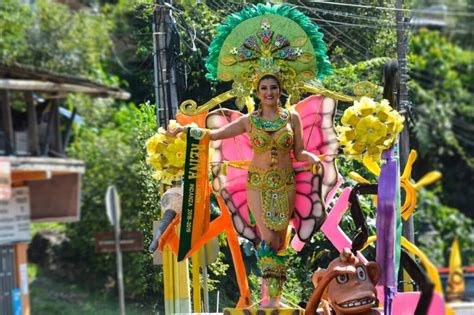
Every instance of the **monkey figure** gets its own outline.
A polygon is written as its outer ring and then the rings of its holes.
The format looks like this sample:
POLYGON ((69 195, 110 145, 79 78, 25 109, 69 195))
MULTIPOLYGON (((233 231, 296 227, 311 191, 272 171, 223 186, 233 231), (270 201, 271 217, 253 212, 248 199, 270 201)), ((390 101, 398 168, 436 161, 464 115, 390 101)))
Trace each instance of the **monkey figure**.
POLYGON ((332 261, 329 265, 327 269, 320 269, 315 272, 312 279, 315 288, 311 297, 307 304, 306 311, 307 315, 315 315, 317 308, 322 299, 328 302, 323 301, 323 309, 325 315, 329 315, 333 311, 336 315, 355 314, 365 315, 380 314, 375 305, 377 301, 375 286, 380 276, 381 269, 379 265, 375 262, 362 263, 351 251, 349 248, 345 248, 338 258, 332 261))

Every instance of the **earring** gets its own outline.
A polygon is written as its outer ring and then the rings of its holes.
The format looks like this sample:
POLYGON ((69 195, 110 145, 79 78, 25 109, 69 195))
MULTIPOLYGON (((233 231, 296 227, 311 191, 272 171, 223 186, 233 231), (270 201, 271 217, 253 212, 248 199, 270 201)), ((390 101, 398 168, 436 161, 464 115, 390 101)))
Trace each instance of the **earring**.
POLYGON ((291 100, 290 102, 291 98, 291 94, 289 94, 286 101, 285 106, 286 109, 290 109, 291 105, 291 100))

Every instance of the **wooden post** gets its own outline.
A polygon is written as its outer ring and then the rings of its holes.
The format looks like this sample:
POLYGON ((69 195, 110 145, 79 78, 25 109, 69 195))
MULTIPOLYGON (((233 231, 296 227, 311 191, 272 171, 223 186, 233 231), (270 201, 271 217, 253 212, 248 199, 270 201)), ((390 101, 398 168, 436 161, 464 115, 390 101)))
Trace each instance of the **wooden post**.
POLYGON ((9 92, 6 90, 0 90, 0 106, 1 106, 0 110, 2 119, 1 118, 1 123, 3 131, 5 135, 5 147, 6 155, 10 155, 16 153, 15 139, 14 135, 12 115, 9 96, 9 92))
POLYGON ((74 120, 77 114, 77 109, 74 107, 73 111, 71 115, 70 119, 67 124, 62 143, 62 154, 65 155, 65 150, 69 143, 72 132, 73 124, 74 124, 74 120))
POLYGON ((56 154, 57 155, 62 155, 63 150, 62 149, 62 140, 60 130, 60 119, 59 114, 60 100, 58 99, 54 99, 53 101, 53 105, 51 109, 52 119, 52 149, 56 154))
POLYGON ((180 262, 177 262, 177 257, 173 255, 173 259, 175 260, 176 264, 176 274, 175 281, 178 281, 174 284, 178 288, 175 288, 176 296, 175 295, 176 300, 175 302, 177 306, 178 313, 191 314, 191 307, 190 303, 191 301, 190 294, 189 271, 188 262, 188 258, 180 262))
POLYGON ((38 127, 37 116, 35 107, 33 99, 32 92, 25 92, 24 94, 27 107, 28 131, 29 149, 31 156, 36 156, 40 154, 39 143, 38 127))
POLYGON ((21 292, 22 310, 22 315, 30 315, 30 304, 28 283, 27 272, 27 255, 28 243, 20 243, 15 245, 16 277, 16 287, 20 288, 21 292))
MULTIPOLYGON (((50 140, 52 131, 52 127, 53 123, 52 122, 53 119, 52 114, 52 109, 50 108, 48 115, 48 120, 44 137, 41 142, 42 142, 41 154, 44 156, 48 156, 49 154, 50 140)), ((53 105, 50 105, 50 107, 53 107, 53 105)))

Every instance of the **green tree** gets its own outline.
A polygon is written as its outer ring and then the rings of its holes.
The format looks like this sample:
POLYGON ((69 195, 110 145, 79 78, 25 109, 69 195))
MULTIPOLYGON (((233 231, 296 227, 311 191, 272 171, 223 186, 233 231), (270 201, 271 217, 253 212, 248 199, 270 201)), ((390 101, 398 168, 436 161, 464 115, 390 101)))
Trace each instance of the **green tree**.
POLYGON ((19 1, 13 0, 5 0, 0 3, 0 49, 1 53, 0 57, 3 62, 11 62, 17 60, 28 53, 28 42, 27 37, 29 26, 32 22, 32 13, 27 6, 23 6, 19 4, 19 1))
POLYGON ((473 73, 473 67, 474 55, 473 51, 465 50, 450 42, 438 32, 423 30, 413 36, 410 43, 409 58, 410 74, 413 79, 409 82, 410 90, 410 98, 413 103, 415 118, 411 123, 411 134, 412 146, 417 149, 421 156, 420 162, 415 170, 415 176, 420 177, 430 169, 439 169, 443 174, 443 189, 441 199, 450 206, 462 209, 465 214, 470 215, 470 203, 464 196, 473 192, 474 161, 472 157, 474 150, 472 134, 474 119, 472 96, 474 90, 473 73))
MULTIPOLYGON (((73 275, 76 280, 88 273, 89 281, 88 285, 102 290, 105 284, 115 277, 115 254, 95 254, 94 235, 98 232, 112 230, 105 213, 105 193, 108 185, 115 185, 121 197, 122 218, 121 227, 123 231, 136 230, 144 232, 146 247, 151 241, 153 221, 159 218, 158 193, 157 185, 151 177, 151 170, 145 165, 144 148, 144 141, 156 127, 153 111, 149 111, 144 105, 142 111, 133 105, 124 105, 119 108, 113 108, 110 103, 101 104, 105 110, 97 110, 94 103, 83 100, 80 110, 84 115, 84 120, 89 123, 81 127, 75 141, 69 150, 70 157, 85 160, 87 171, 83 179, 81 221, 67 225, 66 234, 70 240, 62 250, 61 259, 70 263, 81 261, 75 268, 73 275)), ((144 310, 150 310, 150 307, 160 309, 163 304, 162 295, 163 286, 160 268, 153 266, 151 254, 139 253, 124 253, 124 280, 127 298, 150 302, 144 304, 144 310)))
POLYGON ((93 12, 87 9, 71 12, 68 7, 51 0, 37 0, 34 6, 22 5, 16 0, 4 0, 0 5, 2 39, 0 41, 0 48, 2 52, 2 61, 9 63, 16 62, 46 69, 61 73, 82 76, 107 83, 116 83, 114 78, 105 74, 104 69, 109 56, 111 42, 109 36, 111 22, 102 14, 93 12))

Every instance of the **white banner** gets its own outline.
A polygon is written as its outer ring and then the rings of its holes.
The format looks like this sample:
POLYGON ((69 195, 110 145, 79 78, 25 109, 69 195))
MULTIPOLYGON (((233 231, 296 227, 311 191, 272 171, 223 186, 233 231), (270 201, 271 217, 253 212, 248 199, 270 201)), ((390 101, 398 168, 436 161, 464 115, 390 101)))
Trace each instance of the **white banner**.
POLYGON ((19 242, 29 242, 31 238, 30 227, 30 204, 29 191, 28 187, 12 188, 12 198, 9 200, 0 200, 0 245, 9 244, 19 242))

